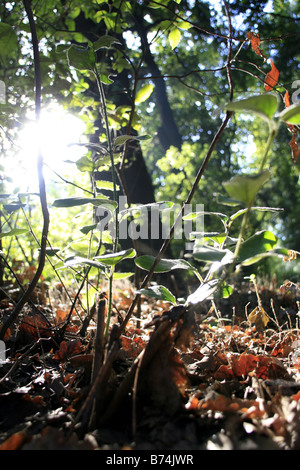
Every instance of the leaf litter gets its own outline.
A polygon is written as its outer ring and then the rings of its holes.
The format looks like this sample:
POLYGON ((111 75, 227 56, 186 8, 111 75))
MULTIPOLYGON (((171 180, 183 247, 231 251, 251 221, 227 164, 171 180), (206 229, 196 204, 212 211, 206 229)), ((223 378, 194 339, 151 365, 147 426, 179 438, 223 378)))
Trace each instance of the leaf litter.
MULTIPOLYGON (((132 318, 127 328, 119 339, 118 346, 109 365, 99 379, 92 379, 95 361, 96 316, 92 317, 84 335, 80 333, 84 315, 74 311, 63 338, 59 335, 60 327, 68 317, 68 307, 54 307, 56 298, 50 305, 39 305, 38 311, 30 307, 25 308, 20 320, 8 333, 5 339, 7 358, 0 368, 0 450, 74 449, 79 450, 142 450, 248 450, 271 449, 300 450, 300 332, 298 324, 298 287, 287 284, 280 288, 260 289, 263 321, 259 323, 256 293, 245 290, 222 301, 207 301, 187 309, 142 296, 140 316, 132 318), (93 385, 96 392, 91 396, 93 385)), ((112 330, 122 319, 134 295, 134 288, 130 284, 115 293, 112 330)), ((12 304, 5 299, 1 301, 1 321, 10 311, 12 304)))

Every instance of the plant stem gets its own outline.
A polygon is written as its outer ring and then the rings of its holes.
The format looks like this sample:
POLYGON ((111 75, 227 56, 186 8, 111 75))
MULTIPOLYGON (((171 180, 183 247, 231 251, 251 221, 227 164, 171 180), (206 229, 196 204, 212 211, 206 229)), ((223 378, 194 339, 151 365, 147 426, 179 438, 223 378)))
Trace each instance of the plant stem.
POLYGON ((278 125, 273 121, 272 120, 269 126, 269 134, 265 150, 264 154, 260 167, 260 171, 263 171, 264 167, 266 163, 269 152, 272 144, 277 134, 278 129, 278 125))
MULTIPOLYGON (((181 210, 176 219, 172 227, 168 236, 165 240, 160 250, 160 251, 156 257, 150 270, 144 279, 139 289, 145 288, 151 280, 157 265, 161 259, 174 235, 177 224, 181 221, 184 214, 185 206, 191 202, 193 198, 200 181, 203 175, 208 164, 209 160, 229 121, 233 113, 228 110, 221 125, 215 135, 211 143, 207 153, 197 174, 189 194, 186 200, 183 205, 181 210)), ((136 295, 131 304, 124 320, 120 327, 118 333, 118 337, 123 333, 130 318, 140 298, 140 294, 136 294, 136 295)))
MULTIPOLYGON (((40 147, 37 156, 37 169, 39 185, 39 191, 40 201, 43 219, 43 226, 41 238, 39 263, 35 274, 27 289, 15 307, 12 313, 6 321, 4 322, 0 332, 0 339, 3 339, 6 331, 16 319, 24 306, 29 299, 37 284, 42 274, 45 263, 46 255, 47 239, 49 227, 49 214, 47 200, 45 180, 43 174, 43 158, 40 147)), ((31 32, 33 51, 35 74, 35 110, 36 122, 39 123, 41 111, 41 88, 42 90, 39 50, 38 38, 30 0, 23 0, 24 7, 28 18, 31 32)))
MULTIPOLYGON (((254 202, 254 198, 248 205, 247 210, 243 217, 241 227, 239 234, 238 240, 235 248, 233 260, 226 274, 226 279, 232 273, 236 263, 242 242, 243 242, 244 236, 254 202)), ((260 167, 260 171, 261 173, 264 169, 270 149, 273 142, 276 136, 278 129, 278 127, 274 121, 269 122, 269 134, 264 153, 262 161, 260 167)))
MULTIPOLYGON (((103 85, 99 74, 97 69, 95 68, 94 72, 95 74, 101 102, 103 117, 104 117, 106 133, 108 145, 108 149, 110 157, 111 163, 113 186, 113 193, 114 201, 117 202, 117 192, 116 173, 114 161, 113 148, 109 127, 108 117, 106 105, 106 100, 103 85)), ((109 293, 108 300, 107 319, 105 333, 105 337, 107 337, 109 328, 111 314, 112 308, 112 299, 113 281, 114 267, 111 267, 109 278, 109 293)), ((119 231, 119 226, 118 217, 119 211, 118 204, 114 212, 115 220, 115 232, 114 247, 113 252, 116 253, 117 252, 119 231)))

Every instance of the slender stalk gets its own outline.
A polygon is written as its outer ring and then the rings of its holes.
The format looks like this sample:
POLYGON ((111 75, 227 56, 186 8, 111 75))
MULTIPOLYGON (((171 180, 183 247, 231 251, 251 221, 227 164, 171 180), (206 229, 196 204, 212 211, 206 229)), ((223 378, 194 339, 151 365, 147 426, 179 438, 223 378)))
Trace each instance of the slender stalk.
MULTIPOLYGON (((39 186, 39 191, 40 201, 43 218, 43 226, 40 247, 40 252, 39 263, 35 274, 27 289, 9 317, 4 323, 0 332, 0 339, 3 339, 5 333, 12 323, 15 321, 22 309, 29 299, 37 284, 43 271, 45 263, 46 255, 47 239, 49 227, 49 214, 47 202, 46 187, 45 180, 43 174, 43 158, 41 150, 39 145, 39 149, 37 157, 37 167, 39 186)), ((32 39, 35 73, 35 114, 37 124, 40 121, 42 88, 39 51, 39 46, 35 23, 30 0, 23 0, 24 7, 28 18, 32 39)))
POLYGON ((267 160, 268 155, 274 140, 277 134, 278 130, 278 125, 272 121, 271 120, 269 127, 269 134, 268 139, 266 145, 265 151, 263 157, 260 167, 260 171, 263 171, 264 168, 267 160))
MULTIPOLYGON (((96 68, 95 68, 94 72, 95 74, 100 97, 103 115, 105 123, 106 133, 108 145, 108 149, 110 157, 111 162, 113 186, 113 191, 114 201, 117 202, 117 190, 116 173, 114 160, 112 140, 110 135, 108 118, 106 106, 106 100, 104 91, 100 76, 96 68)), ((112 308, 112 299, 113 281, 114 267, 111 267, 109 275, 109 292, 108 301, 107 320, 106 324, 105 337, 107 337, 109 328, 111 314, 112 308)), ((119 234, 119 224, 118 219, 119 211, 118 204, 114 212, 115 220, 115 230, 114 249, 114 253, 117 251, 119 234)))
MULTIPOLYGON (((185 206, 191 203, 197 188, 207 166, 211 156, 227 125, 233 113, 228 110, 223 121, 212 141, 208 151, 194 181, 193 185, 187 198, 183 205, 181 210, 176 219, 170 231, 168 236, 165 240, 150 270, 144 279, 142 283, 140 289, 144 288, 148 285, 151 280, 154 273, 156 267, 161 259, 174 235, 176 227, 181 220, 184 214, 185 206)), ((123 333, 130 318, 140 298, 140 294, 136 294, 135 298, 134 298, 130 307, 129 308, 125 318, 118 331, 118 337, 123 333)))
MULTIPOLYGON (((231 264, 226 273, 226 278, 228 278, 233 271, 236 264, 236 260, 237 260, 241 245, 243 241, 245 233, 249 220, 254 202, 254 198, 248 205, 247 210, 244 215, 242 221, 237 243, 235 248, 233 260, 231 264)), ((276 136, 278 129, 278 125, 272 120, 269 125, 269 134, 265 149, 260 167, 260 171, 263 171, 266 163, 271 146, 276 136)))

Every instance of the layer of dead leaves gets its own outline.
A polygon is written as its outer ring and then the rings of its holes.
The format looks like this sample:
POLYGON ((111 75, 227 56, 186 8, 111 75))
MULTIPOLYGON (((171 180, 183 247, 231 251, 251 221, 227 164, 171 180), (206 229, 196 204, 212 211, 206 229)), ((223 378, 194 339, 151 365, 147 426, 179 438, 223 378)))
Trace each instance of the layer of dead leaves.
MULTIPOLYGON (((279 322, 274 309, 274 301, 268 312, 274 313, 273 319, 264 311, 270 320, 262 327, 252 315, 238 316, 223 316, 214 303, 205 313, 172 309, 170 305, 143 299, 140 319, 133 318, 122 337, 107 382, 107 393, 103 394, 104 418, 92 426, 86 424, 87 415, 81 413, 90 389, 94 352, 95 323, 93 318, 84 337, 79 334, 83 318, 74 313, 64 338, 59 342, 56 331, 68 316, 68 309, 40 307, 40 313, 27 309, 18 323, 6 336, 7 360, 0 368, 0 450, 74 449, 79 450, 106 449, 211 450, 300 449, 300 332, 297 321, 298 309, 295 295, 294 306, 279 322)), ((114 322, 117 323, 130 304, 134 289, 116 292, 114 322)), ((11 307, 7 302, 2 301, 1 319, 11 307)))

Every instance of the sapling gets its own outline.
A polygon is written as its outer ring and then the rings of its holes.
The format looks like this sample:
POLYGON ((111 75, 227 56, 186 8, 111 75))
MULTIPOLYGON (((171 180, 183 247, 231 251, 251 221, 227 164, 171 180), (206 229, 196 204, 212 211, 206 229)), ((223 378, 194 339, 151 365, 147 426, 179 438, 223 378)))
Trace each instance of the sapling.
MULTIPOLYGON (((264 149, 259 172, 255 174, 247 174, 237 175, 223 184, 233 203, 245 206, 230 216, 222 213, 210 213, 218 218, 223 226, 223 232, 214 236, 200 234, 200 242, 196 240, 193 253, 193 257, 195 261, 208 263, 209 267, 208 271, 204 277, 198 273, 198 277, 202 278, 199 288, 187 298, 186 305, 199 303, 221 289, 224 295, 228 295, 233 291, 227 284, 233 274, 243 266, 248 266, 256 263, 268 256, 276 256, 283 257, 288 255, 289 250, 277 246, 278 238, 268 230, 257 232, 245 241, 245 235, 251 211, 268 211, 275 212, 283 209, 275 208, 254 206, 255 200, 260 189, 271 177, 271 171, 266 167, 270 150, 281 124, 286 123, 294 125, 300 125, 300 105, 294 105, 278 113, 279 100, 276 94, 263 94, 240 101, 229 103, 226 108, 228 113, 240 112, 258 115, 267 122, 269 131, 268 138, 264 149), (240 217, 242 217, 239 233, 237 241, 230 238, 230 229, 233 222, 240 217), (230 242, 227 247, 226 242, 230 242)), ((174 264, 167 260, 157 257, 153 265, 153 272, 168 271, 172 269, 189 269, 195 273, 196 269, 190 265, 184 265, 175 259, 174 264)), ((140 289, 140 293, 176 303, 176 299, 160 285, 154 288, 140 289)), ((136 259, 136 263, 144 269, 150 271, 151 258, 145 256, 136 259)), ((182 218, 191 219, 204 215, 200 213, 192 213, 182 218)))

